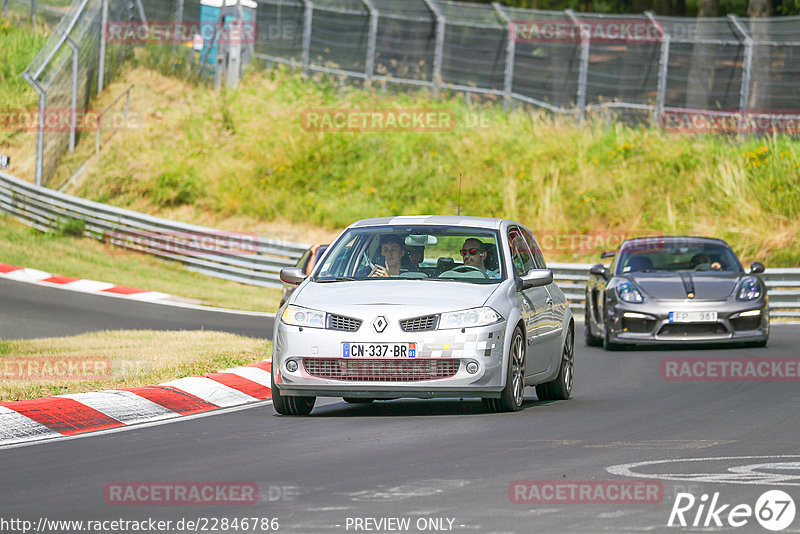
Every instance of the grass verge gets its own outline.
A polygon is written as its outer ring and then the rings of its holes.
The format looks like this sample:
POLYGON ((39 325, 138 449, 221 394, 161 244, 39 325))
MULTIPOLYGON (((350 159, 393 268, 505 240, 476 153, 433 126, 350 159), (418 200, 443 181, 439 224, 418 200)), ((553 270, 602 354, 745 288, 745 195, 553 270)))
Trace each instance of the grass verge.
POLYGON ((25 340, 0 341, 0 401, 12 401, 71 393, 152 385, 187 376, 199 376, 231 367, 251 364, 271 357, 272 343, 226 333, 203 331, 126 331, 98 332, 68 337, 25 340), (81 381, 77 372, 70 372, 65 363, 76 357, 91 363, 101 362, 98 368, 107 372, 92 373, 95 379, 81 381), (39 379, 22 379, 37 374, 39 379))
POLYGON ((468 104, 459 95, 433 99, 428 92, 396 93, 357 89, 343 91, 323 78, 306 79, 289 71, 251 72, 237 90, 220 92, 139 67, 119 83, 138 83, 134 105, 142 119, 138 127, 115 136, 87 172, 77 194, 99 201, 187 221, 205 220, 236 221, 233 230, 247 229, 281 219, 335 231, 357 219, 371 216, 456 213, 460 174, 463 178, 461 214, 519 219, 553 243, 541 243, 549 260, 588 261, 603 249, 613 248, 621 236, 662 234, 702 234, 727 239, 744 261, 761 260, 771 267, 800 265, 800 142, 789 137, 743 138, 707 135, 691 136, 653 129, 590 121, 582 126, 524 108, 507 114, 497 103, 468 104), (316 131, 303 121, 308 109, 383 111, 397 108, 435 110, 451 114, 455 127, 445 132, 394 131, 388 132, 316 131), (591 250, 564 244, 581 235, 595 235, 591 250))
POLYGON ((46 234, 27 227, 7 215, 0 215, 0 262, 26 267, 30 267, 61 275, 96 280, 153 291, 158 291, 185 298, 194 303, 219 307, 255 311, 274 312, 278 309, 281 293, 280 289, 257 287, 219 279, 189 271, 180 264, 161 260, 144 254, 117 249, 88 238, 78 238, 63 234, 46 234))

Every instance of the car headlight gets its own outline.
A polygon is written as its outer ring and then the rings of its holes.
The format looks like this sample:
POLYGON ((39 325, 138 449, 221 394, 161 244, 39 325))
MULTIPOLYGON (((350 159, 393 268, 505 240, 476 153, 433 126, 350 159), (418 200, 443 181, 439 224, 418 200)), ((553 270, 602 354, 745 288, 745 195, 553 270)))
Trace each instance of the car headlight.
POLYGON ((284 310, 281 316, 281 321, 286 324, 303 327, 320 328, 325 328, 325 313, 321 311, 289 305, 284 310))
POLYGON ((747 301, 756 299, 760 297, 762 293, 761 285, 758 279, 750 277, 744 279, 738 293, 737 299, 747 301))
POLYGON ((450 329, 485 326, 496 323, 503 320, 502 316, 493 309, 489 307, 482 307, 452 312, 443 313, 439 322, 439 329, 450 329))
POLYGON ((629 282, 622 282, 617 287, 617 291, 619 298, 623 301, 631 303, 640 303, 644 301, 643 295, 633 283, 629 282))

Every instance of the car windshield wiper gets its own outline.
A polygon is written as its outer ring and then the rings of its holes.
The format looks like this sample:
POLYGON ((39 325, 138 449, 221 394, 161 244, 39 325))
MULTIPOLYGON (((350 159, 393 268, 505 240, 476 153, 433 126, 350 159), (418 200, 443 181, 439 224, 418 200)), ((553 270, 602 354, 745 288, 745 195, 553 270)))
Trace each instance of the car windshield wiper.
POLYGON ((338 276, 334 277, 321 277, 314 280, 317 282, 333 282, 348 281, 352 281, 356 280, 355 278, 346 276, 338 276))

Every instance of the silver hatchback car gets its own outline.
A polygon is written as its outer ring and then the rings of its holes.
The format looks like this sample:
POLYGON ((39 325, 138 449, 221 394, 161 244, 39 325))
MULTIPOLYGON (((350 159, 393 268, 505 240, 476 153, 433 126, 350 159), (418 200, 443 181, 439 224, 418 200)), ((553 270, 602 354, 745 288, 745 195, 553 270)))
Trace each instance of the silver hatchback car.
POLYGON ((362 220, 350 225, 332 244, 309 276, 293 266, 281 270, 282 281, 300 285, 280 310, 275 322, 272 382, 273 405, 278 413, 286 415, 309 415, 318 396, 340 397, 349 402, 370 402, 377 399, 414 398, 481 398, 486 408, 493 412, 521 410, 525 386, 535 386, 539 399, 568 399, 572 391, 574 363, 574 321, 565 297, 554 281, 531 231, 511 220, 453 216, 405 216, 362 220))

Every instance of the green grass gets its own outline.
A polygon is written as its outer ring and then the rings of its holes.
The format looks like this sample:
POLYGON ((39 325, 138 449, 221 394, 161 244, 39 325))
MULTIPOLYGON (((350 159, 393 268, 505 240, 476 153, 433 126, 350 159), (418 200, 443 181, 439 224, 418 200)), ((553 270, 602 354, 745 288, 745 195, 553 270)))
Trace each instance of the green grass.
POLYGON ((281 293, 280 289, 256 287, 223 280, 188 271, 180 264, 163 261, 151 256, 114 248, 92 239, 70 236, 71 227, 66 226, 61 234, 45 234, 29 228, 4 215, 0 219, 0 262, 26 267, 30 267, 61 275, 102 281, 149 290, 162 292, 188 299, 199 304, 244 310, 273 312, 277 310, 281 293))
POLYGON ((46 30, 42 27, 32 31, 30 27, 26 27, 15 14, 10 12, 7 20, 0 15, 0 110, 13 109, 28 109, 36 107, 38 100, 34 89, 19 76, 36 55, 46 41, 46 30))
POLYGON ((76 336, 27 340, 0 340, 0 402, 107 389, 117 389, 151 385, 188 376, 200 376, 227 368, 246 365, 271 358, 272 342, 219 332, 199 331, 128 331, 95 332, 76 336), (88 362, 92 371, 99 368, 106 372, 90 372, 91 377, 79 376, 76 371, 69 371, 68 364, 78 358, 88 362), (53 368, 62 370, 60 377, 52 372, 53 368))
MULTIPOLYGON (((772 266, 800 265, 800 142, 787 137, 753 138, 684 135, 653 129, 590 122, 584 125, 523 109, 507 114, 495 103, 468 106, 460 96, 432 99, 428 92, 390 93, 354 89, 344 93, 321 77, 309 80, 289 71, 252 72, 237 91, 212 92, 205 87, 147 72, 159 89, 142 98, 148 112, 139 129, 114 138, 78 190, 81 195, 108 203, 166 215, 181 205, 183 217, 237 217, 257 223, 284 218, 336 230, 363 217, 409 214, 443 214, 456 213, 459 175, 463 175, 462 214, 519 219, 541 235, 568 237, 598 231, 619 235, 700 234, 725 238, 746 261, 761 260, 772 266), (434 109, 454 114, 455 129, 441 133, 399 132, 384 133, 316 132, 302 128, 303 111, 318 108, 373 110, 391 108, 434 109)), ((544 250, 549 260, 589 260, 603 248, 602 243, 590 251, 544 250)), ((137 80, 144 76, 142 69, 128 74, 137 80)))

